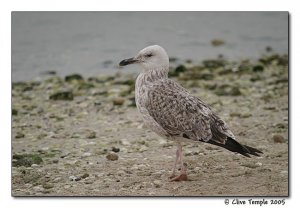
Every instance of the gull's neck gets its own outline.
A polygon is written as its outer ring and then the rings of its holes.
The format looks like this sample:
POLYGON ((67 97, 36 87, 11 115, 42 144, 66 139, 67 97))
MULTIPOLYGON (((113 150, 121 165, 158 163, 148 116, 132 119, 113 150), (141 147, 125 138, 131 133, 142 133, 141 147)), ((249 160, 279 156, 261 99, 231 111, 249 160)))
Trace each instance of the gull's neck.
POLYGON ((143 69, 143 71, 139 74, 142 75, 145 79, 145 81, 149 82, 153 82, 157 80, 164 79, 168 78, 168 74, 169 68, 167 67, 160 67, 162 68, 150 69, 143 69))

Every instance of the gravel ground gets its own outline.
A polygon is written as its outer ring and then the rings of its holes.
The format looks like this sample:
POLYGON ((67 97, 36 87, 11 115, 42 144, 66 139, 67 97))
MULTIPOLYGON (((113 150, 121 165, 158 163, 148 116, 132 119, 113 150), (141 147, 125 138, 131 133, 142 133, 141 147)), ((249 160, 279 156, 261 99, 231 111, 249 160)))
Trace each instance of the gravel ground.
POLYGON ((117 74, 113 76, 102 76, 85 79, 78 74, 61 78, 53 75, 41 82, 23 82, 13 83, 12 96, 12 196, 19 196, 288 196, 288 164, 288 69, 286 56, 269 55, 256 62, 245 60, 236 63, 222 60, 208 60, 201 65, 185 64, 172 69, 170 75, 195 95, 200 97, 212 107, 228 124, 240 142, 261 150, 265 153, 260 157, 246 158, 218 147, 202 143, 187 143, 183 147, 188 168, 189 180, 182 182, 169 182, 169 178, 175 158, 176 145, 172 142, 164 140, 143 126, 134 103, 134 75, 117 74))

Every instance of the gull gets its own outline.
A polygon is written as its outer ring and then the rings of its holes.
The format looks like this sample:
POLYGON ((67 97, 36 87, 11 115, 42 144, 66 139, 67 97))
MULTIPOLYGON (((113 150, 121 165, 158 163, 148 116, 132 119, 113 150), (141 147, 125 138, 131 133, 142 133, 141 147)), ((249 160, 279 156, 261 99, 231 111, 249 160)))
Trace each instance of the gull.
POLYGON ((136 80, 135 87, 135 98, 137 107, 146 126, 160 136, 173 141, 177 143, 176 157, 172 173, 170 177, 170 181, 184 181, 188 179, 187 174, 187 165, 183 160, 182 142, 189 141, 204 142, 222 147, 230 151, 235 152, 247 157, 251 155, 259 156, 260 150, 254 148, 249 146, 240 144, 236 139, 234 135, 225 122, 206 104, 199 98, 193 95, 179 84, 173 80, 168 78, 169 66, 169 58, 166 52, 161 46, 153 45, 143 49, 135 56, 131 58, 123 60, 118 64, 121 66, 132 64, 138 64, 143 68, 136 80), (177 163, 180 162, 180 175, 175 176, 177 163))

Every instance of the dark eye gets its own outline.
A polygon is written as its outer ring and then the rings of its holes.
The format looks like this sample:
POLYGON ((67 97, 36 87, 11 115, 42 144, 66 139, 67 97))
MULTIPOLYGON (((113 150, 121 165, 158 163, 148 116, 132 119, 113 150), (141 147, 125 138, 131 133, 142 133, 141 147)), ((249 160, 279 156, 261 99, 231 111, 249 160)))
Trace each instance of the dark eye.
POLYGON ((145 55, 147 57, 152 57, 154 55, 150 53, 145 55))

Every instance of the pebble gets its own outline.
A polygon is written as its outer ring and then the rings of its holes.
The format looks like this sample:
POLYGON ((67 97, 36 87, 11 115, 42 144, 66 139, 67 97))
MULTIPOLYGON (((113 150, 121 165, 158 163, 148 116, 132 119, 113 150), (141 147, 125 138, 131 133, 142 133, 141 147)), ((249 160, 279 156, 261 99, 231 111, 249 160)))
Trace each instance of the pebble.
POLYGON ((118 176, 122 176, 126 174, 126 172, 122 170, 119 170, 117 173, 118 176))
POLYGON ((252 114, 248 112, 249 113, 244 113, 239 117, 243 118, 247 118, 252 116, 252 114))
POLYGON ((262 166, 262 163, 260 162, 258 162, 254 164, 257 166, 262 166))
POLYGON ((120 148, 114 147, 112 147, 112 151, 115 152, 119 152, 120 150, 120 148))
POLYGON ((58 159, 54 159, 52 162, 55 164, 56 164, 60 161, 58 159))
POLYGON ((284 170, 285 171, 281 171, 280 174, 284 175, 288 175, 288 171, 284 170))
POLYGON ((274 136, 273 134, 272 140, 276 143, 284 143, 285 141, 284 137, 282 135, 276 134, 274 136))
POLYGON ((138 169, 145 169, 147 166, 143 164, 139 164, 138 166, 137 164, 138 169))
POLYGON ((88 131, 90 132, 88 133, 87 138, 92 139, 96 138, 96 132, 92 131, 88 131))
POLYGON ((135 164, 129 169, 134 170, 139 170, 139 169, 138 165, 135 164))
POLYGON ((66 100, 70 101, 73 100, 74 97, 72 91, 60 91, 62 92, 57 92, 51 95, 50 95, 49 99, 54 100, 66 100))
POLYGON ((17 138, 24 138, 25 136, 26 135, 20 132, 17 132, 16 136, 14 137, 17 138))
POLYGON ((156 188, 160 188, 162 185, 161 181, 157 180, 154 180, 153 183, 156 188))
POLYGON ((121 144, 127 146, 132 144, 126 139, 122 139, 121 142, 121 144))
POLYGON ((283 123, 277 123, 273 125, 275 126, 275 127, 279 129, 285 129, 287 125, 283 123))
POLYGON ((155 178, 160 178, 163 174, 163 172, 162 171, 158 171, 154 173, 152 173, 152 176, 155 178))
POLYGON ((33 187, 34 192, 43 192, 44 190, 44 188, 40 185, 33 187))
POLYGON ((66 164, 71 165, 75 165, 80 163, 80 161, 78 160, 72 160, 74 161, 68 160, 70 161, 66 161, 66 164))
POLYGON ((215 39, 211 40, 212 47, 213 46, 215 47, 220 46, 225 44, 225 41, 221 39, 215 39))
POLYGON ((93 184, 93 181, 89 180, 88 180, 83 183, 87 184, 93 184))
POLYGON ((13 116, 18 115, 18 110, 14 109, 12 109, 12 114, 13 116))
POLYGON ((51 174, 49 173, 48 172, 45 176, 45 178, 51 178, 51 174))
POLYGON ((258 163, 254 164, 249 162, 250 163, 246 163, 242 164, 242 166, 253 169, 259 167, 259 165, 258 164, 260 163, 258 163))
POLYGON ((47 183, 43 185, 43 188, 46 189, 50 189, 54 187, 54 185, 50 183, 47 183))
POLYGON ((138 151, 141 153, 147 151, 149 149, 144 145, 140 147, 138 151))
POLYGON ((77 181, 81 180, 81 178, 76 176, 73 176, 73 175, 69 177, 69 180, 72 181, 77 181))
POLYGON ((90 176, 89 175, 88 173, 84 173, 82 176, 79 176, 83 179, 84 179, 90 176))
POLYGON ((126 99, 119 97, 113 99, 113 104, 117 106, 124 105, 122 104, 126 101, 124 100, 126 99))
POLYGON ((119 191, 122 192, 127 192, 128 189, 126 188, 120 188, 119 191))
POLYGON ((92 153, 88 152, 85 153, 81 156, 84 157, 88 157, 92 155, 92 153))
POLYGON ((109 153, 106 157, 108 160, 113 161, 118 160, 118 155, 114 153, 109 153))
POLYGON ((79 81, 83 81, 83 77, 79 74, 72 74, 65 77, 65 79, 66 82, 69 82, 74 80, 79 81))
POLYGON ((60 181, 61 181, 61 177, 58 177, 54 179, 53 182, 56 183, 60 181))
POLYGON ((205 149, 208 150, 219 150, 219 148, 218 147, 210 146, 206 146, 205 149))

